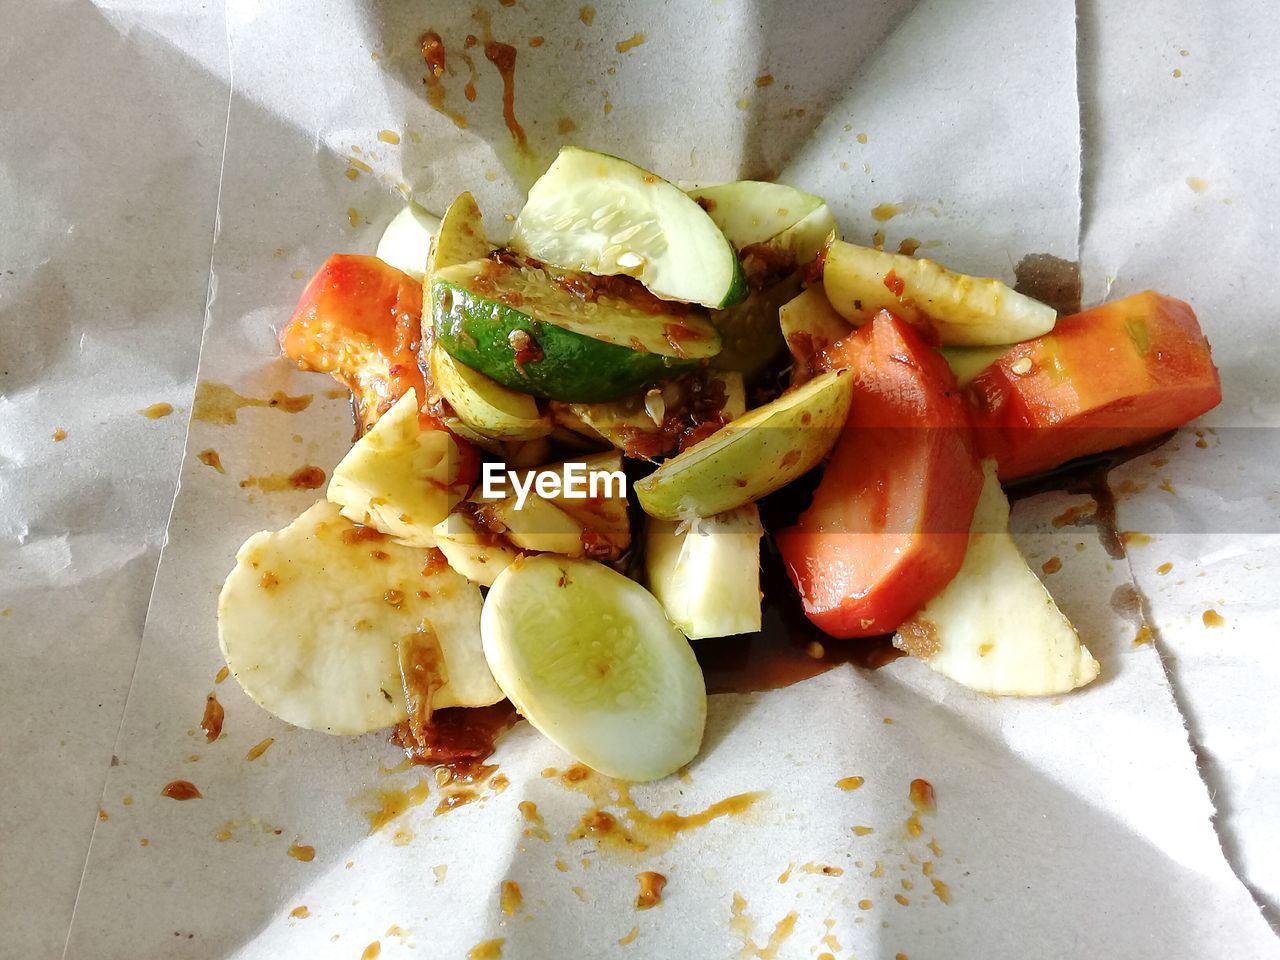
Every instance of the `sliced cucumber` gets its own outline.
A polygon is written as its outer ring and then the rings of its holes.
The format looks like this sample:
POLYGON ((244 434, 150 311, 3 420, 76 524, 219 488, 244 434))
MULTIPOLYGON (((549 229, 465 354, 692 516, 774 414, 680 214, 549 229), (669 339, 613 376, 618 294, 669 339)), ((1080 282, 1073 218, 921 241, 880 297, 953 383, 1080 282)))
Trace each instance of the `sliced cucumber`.
POLYGON ((817 465, 831 448, 845 422, 851 402, 853 381, 848 370, 826 372, 763 406, 754 409, 668 461, 633 487, 641 507, 651 516, 668 520, 712 516, 745 505, 781 488, 817 465))
POLYGON ((378 244, 376 252, 377 257, 419 281, 423 280, 432 241, 440 229, 441 221, 411 199, 406 207, 389 223, 378 244))
POLYGON ((716 369, 737 371, 748 379, 755 379, 784 351, 785 345, 779 325, 779 308, 800 292, 801 282, 798 274, 793 274, 761 291, 752 291, 745 301, 730 309, 712 312, 712 320, 722 337, 722 350, 710 362, 716 369))
POLYGON ((1004 696, 1047 696, 1064 693, 1091 682, 1100 672, 1099 665, 1025 559, 1008 531, 1009 505, 998 479, 994 459, 983 462, 985 477, 963 564, 951 582, 897 632, 894 645, 927 661, 932 669, 977 692, 1004 696))
POLYGON ((548 435, 554 427, 551 418, 539 412, 536 401, 527 394, 511 390, 455 360, 437 344, 432 347, 429 356, 429 365, 433 382, 464 424, 483 437, 498 440, 529 440, 548 435))
POLYGON ((700 359, 714 355, 720 348, 720 337, 705 316, 644 296, 633 299, 600 292, 587 300, 571 292, 579 278, 558 279, 546 270, 504 260, 488 259, 437 269, 432 278, 428 301, 437 342, 455 358, 509 388, 545 398, 579 402, 596 402, 614 399, 697 366, 700 359))
POLYGON ((986 347, 945 347, 940 350, 956 379, 958 385, 964 387, 1008 350, 1008 345, 986 347))
MULTIPOLYGON (((667 415, 688 409, 693 389, 723 391, 723 404, 713 415, 726 422, 743 415, 746 409, 745 386, 742 374, 726 370, 708 370, 690 376, 664 382, 647 393, 634 395, 610 403, 553 405, 553 415, 566 426, 586 436, 603 439, 630 455, 659 456, 674 448, 678 438, 663 431, 667 415)), ((695 416, 689 418, 689 426, 697 425, 695 416)))
POLYGON ((810 214, 827 205, 821 198, 787 185, 764 181, 743 180, 689 190, 689 194, 704 209, 730 242, 738 249, 771 240, 798 223, 810 214))
POLYGON ((639 585, 599 563, 541 554, 515 562, 498 577, 485 600, 481 626, 485 653, 498 684, 525 719, 575 759, 604 774, 630 781, 649 781, 669 775, 694 758, 701 743, 706 717, 706 695, 702 672, 685 637, 669 622, 657 600, 639 585))
POLYGON ((816 358, 821 351, 852 333, 853 327, 839 315, 830 304, 822 287, 814 285, 779 308, 779 320, 782 333, 793 359, 791 378, 792 385, 802 383, 814 375, 816 358))
POLYGON ((670 619, 692 640, 757 632, 761 629, 760 544, 763 530, 756 505, 750 504, 726 513, 681 524, 652 518, 646 520, 645 549, 646 577, 650 589, 661 603, 670 619))
POLYGON ((431 250, 427 273, 429 278, 436 270, 488 257, 493 249, 486 236, 480 211, 471 193, 463 192, 451 203, 441 222, 437 236, 431 250))
POLYGON ((517 220, 511 242, 513 249, 559 267, 601 275, 625 275, 637 278, 658 297, 719 308, 741 301, 748 293, 734 248, 709 216, 683 191, 653 174, 616 157, 566 145, 543 176, 530 188, 528 200, 517 220))
POLYGON ((816 258, 821 251, 838 237, 838 226, 833 213, 824 203, 800 221, 769 241, 769 245, 788 252, 792 255, 798 265, 808 264, 816 258))
POLYGON ((849 321, 859 326, 881 309, 887 309, 906 321, 931 328, 942 345, 973 346, 1009 344, 1043 335, 1052 329, 1056 320, 1055 309, 1016 292, 998 280, 954 273, 931 261, 836 241, 829 246, 824 265, 824 288, 833 307, 849 321))

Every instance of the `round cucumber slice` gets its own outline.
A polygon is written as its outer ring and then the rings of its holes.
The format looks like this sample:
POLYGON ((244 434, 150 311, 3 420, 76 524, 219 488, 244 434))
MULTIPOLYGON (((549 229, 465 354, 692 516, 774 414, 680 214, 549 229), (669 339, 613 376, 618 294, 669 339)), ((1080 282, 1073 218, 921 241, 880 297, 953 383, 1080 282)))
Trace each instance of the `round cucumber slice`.
POLYGON ((833 445, 846 420, 851 403, 853 380, 847 369, 827 372, 719 429, 709 437, 662 464, 656 471, 634 485, 637 500, 648 515, 666 520, 713 516, 755 501, 797 479, 820 462, 833 445))
POLYGON ((706 696, 703 675, 686 638, 668 621, 659 602, 641 586, 600 563, 548 555, 518 559, 499 575, 487 595, 480 623, 485 654, 499 686, 526 719, 575 759, 604 774, 632 781, 646 781, 668 776, 693 759, 701 744, 706 718, 706 696))
POLYGON ((733 246, 699 204, 673 184, 622 159, 566 145, 543 176, 530 188, 528 201, 518 217, 511 243, 513 249, 560 267, 602 275, 628 275, 638 279, 657 296, 717 308, 730 306, 746 297, 747 287, 733 246))
POLYGON ((419 281, 423 280, 432 240, 440 230, 441 221, 411 199, 407 206, 389 223, 380 240, 376 252, 377 257, 419 281))
POLYGON ((511 389, 541 397, 572 402, 601 402, 615 399, 698 366, 700 360, 720 350, 720 336, 707 318, 652 298, 641 303, 604 293, 583 297, 574 292, 579 278, 556 278, 544 269, 490 258, 440 269, 433 275, 428 300, 437 343, 459 361, 511 389))

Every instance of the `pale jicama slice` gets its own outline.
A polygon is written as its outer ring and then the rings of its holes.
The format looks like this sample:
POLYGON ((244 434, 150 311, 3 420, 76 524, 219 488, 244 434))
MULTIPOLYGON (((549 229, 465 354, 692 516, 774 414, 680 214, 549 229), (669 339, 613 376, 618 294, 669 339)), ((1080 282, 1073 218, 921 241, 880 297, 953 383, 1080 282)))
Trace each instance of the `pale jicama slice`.
POLYGON ((411 199, 403 210, 391 220, 380 239, 376 252, 377 257, 419 281, 423 280, 427 264, 431 243, 440 230, 441 221, 411 199))
POLYGON ((251 699, 289 724, 335 734, 358 734, 394 725, 408 716, 398 653, 400 644, 417 646, 423 637, 435 637, 442 665, 431 700, 433 708, 488 705, 502 698, 484 659, 480 636, 480 590, 445 564, 430 563, 431 552, 398 544, 349 522, 332 502, 319 501, 283 530, 257 533, 243 544, 218 600, 218 629, 222 651, 230 670, 251 699))
POLYGON ((355 522, 369 525, 407 545, 425 547, 435 546, 434 527, 467 492, 467 484, 459 476, 462 455, 450 431, 420 427, 416 391, 411 389, 358 441, 334 470, 327 491, 328 500, 340 506, 344 516, 355 522))
POLYGON ((655 780, 675 772, 697 755, 706 720, 706 695, 702 672, 685 637, 668 621, 658 601, 641 586, 599 563, 550 555, 519 559, 500 575, 486 598, 482 621, 485 654, 500 686, 522 715, 540 731, 577 760, 606 775, 633 781, 655 780))
POLYGON ((757 506, 749 504, 729 512, 682 523, 647 518, 645 542, 646 581, 672 621, 691 640, 758 632, 761 628, 760 541, 764 533, 757 506))
POLYGON ((984 461, 984 485, 973 520, 966 556, 954 579, 915 616, 900 627, 894 645, 926 661, 932 669, 977 692, 1007 696, 1044 696, 1065 693, 1089 683, 1099 675, 1099 665, 1028 564, 1008 531, 1009 505, 998 481, 994 459, 984 461))

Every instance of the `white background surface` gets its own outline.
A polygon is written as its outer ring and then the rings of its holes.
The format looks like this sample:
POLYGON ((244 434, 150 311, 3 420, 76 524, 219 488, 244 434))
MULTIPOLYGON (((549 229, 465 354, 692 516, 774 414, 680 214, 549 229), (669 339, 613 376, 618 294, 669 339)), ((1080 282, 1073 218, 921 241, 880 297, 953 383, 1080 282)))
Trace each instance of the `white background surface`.
MULTIPOLYGON (((1 806, 9 815, 0 848, 0 908, 8 927, 6 951, 29 957, 61 956, 100 802, 121 720, 181 455, 207 289, 227 108, 227 53, 222 10, 130 3, 105 11, 81 2, 0 11, 0 49, 8 81, 0 132, 0 299, 0 607, 0 677, 1 806), (135 413, 155 401, 173 402, 180 412, 155 422, 135 413)), ((1280 307, 1280 293, 1269 269, 1280 202, 1271 168, 1280 142, 1274 107, 1280 70, 1269 53, 1277 28, 1251 9, 1127 5, 1113 12, 1082 3, 1079 44, 1084 183, 1080 244, 1090 301, 1155 285, 1196 304, 1224 373, 1228 400, 1212 422, 1227 425, 1198 460, 1189 436, 1163 473, 1149 461, 1128 467, 1136 482, 1167 476, 1180 492, 1199 491, 1197 512, 1149 494, 1122 503, 1122 527, 1170 533, 1131 553, 1131 572, 1150 594, 1165 663, 1197 748, 1230 861, 1264 905, 1280 906, 1280 835, 1270 806, 1280 784, 1274 634, 1275 593, 1261 579, 1278 551, 1274 480, 1257 463, 1276 463, 1268 431, 1278 416, 1269 320, 1280 307), (1207 633, 1198 616, 1207 605, 1224 612, 1227 627, 1207 633), (1168 559, 1184 584, 1153 573, 1168 559)), ((1091 888, 1113 896, 1115 930, 1128 929, 1133 941, 1113 941, 1115 955, 1141 956, 1167 942, 1186 944, 1188 957, 1261 945, 1256 932, 1142 910, 1142 886, 1181 872, 1147 851, 1202 864, 1213 858, 1200 837, 1177 842, 1158 813, 1168 798, 1144 792, 1182 762, 1153 753, 1150 774, 1113 783, 1109 806, 1125 810, 1126 866, 1109 884, 1082 872, 1052 878, 1083 898, 1091 888)), ((845 729, 892 709, 903 689, 955 698, 920 672, 862 683, 863 707, 834 721, 845 729)), ((1031 811, 1054 803, 1053 820, 1107 830, 1066 792, 1037 785, 1026 765, 988 771, 1018 783, 1031 811)), ((236 943, 264 954, 298 946, 264 917, 219 941, 186 948, 190 956, 222 955, 236 943)), ((190 702, 178 712, 195 724, 207 677, 187 692, 161 650, 138 673, 156 690, 170 682, 190 702)), ((77 927, 76 955, 101 956, 99 937, 120 915, 100 896, 77 927)), ((122 833, 97 878, 98 890, 128 889, 148 867, 126 855, 122 833)), ((737 158, 716 152, 728 130, 706 134, 694 172, 733 175, 737 158)), ((476 179, 472 168, 430 167, 437 202, 476 179)), ((282 863, 256 887, 215 893, 254 901, 295 882, 282 863)), ((1046 850, 1046 878, 1058 864, 1050 839, 1003 822, 993 832, 1046 850)), ((305 122, 306 96, 273 103, 245 80, 246 100, 305 122)), ((762 706, 734 720, 739 738, 773 723, 762 706)), ((295 428, 323 439, 337 422, 330 407, 295 428)), ((982 928, 990 956, 1027 943, 995 938, 994 922, 982 928)), ((911 161, 889 155, 875 159, 877 169, 903 179, 911 161)), ((985 846, 955 838, 955 849, 977 871, 985 846)), ((887 938, 871 954, 934 955, 887 938)), ((961 808, 973 786, 959 780, 938 789, 961 808)), ((318 198, 313 215, 329 230, 340 207, 318 198)), ((976 757, 1005 757, 942 726, 976 757)), ((1069 598, 1062 602, 1077 619, 1108 616, 1069 598)), ((910 747, 921 764, 930 762, 923 724, 910 747)), ((374 759, 362 743, 334 769, 374 759)), ((1193 918, 1212 909, 1204 898, 1182 905, 1193 918)), ((1023 916, 1028 932, 1062 917, 1023 916)), ((1201 897, 1219 896, 1228 883, 1212 877, 1201 897)), ((1179 803, 1196 808, 1195 784, 1185 784, 1179 803)), ((310 882, 335 898, 343 880, 310 882)), ((254 304, 231 304, 228 315, 252 317, 254 304)), ((841 88, 842 78, 817 72, 828 85, 813 94, 841 88)), ((482 938, 478 929, 458 931, 462 947, 482 938)), ((262 196, 265 217, 288 197, 262 196)), ((998 900, 1001 890, 984 885, 970 895, 998 900)), ((288 761, 282 757, 274 782, 286 789, 288 761)), ((255 212, 243 193, 237 227, 255 212)), ((186 902, 195 921, 216 908, 186 902)), ((759 906, 767 928, 783 908, 759 906)), ((424 149, 404 163, 439 164, 424 149)), ((235 4, 234 16, 252 15, 257 5, 235 4)), ((499 168, 477 153, 475 168, 499 168)), ((365 939, 337 954, 358 955, 365 939)), ((1000 735, 1016 743, 1016 722, 1000 735)), ((296 504, 273 506, 283 519, 296 504)))

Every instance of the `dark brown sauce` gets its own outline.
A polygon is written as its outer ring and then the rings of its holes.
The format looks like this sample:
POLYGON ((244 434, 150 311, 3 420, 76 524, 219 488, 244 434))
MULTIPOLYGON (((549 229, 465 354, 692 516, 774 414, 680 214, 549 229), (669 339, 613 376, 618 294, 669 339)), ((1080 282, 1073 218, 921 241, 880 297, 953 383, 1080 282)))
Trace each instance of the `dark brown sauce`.
POLYGON ((1062 259, 1049 254, 1028 254, 1021 259, 1015 268, 1015 287, 1016 291, 1051 306, 1061 314, 1067 315, 1080 312, 1082 295, 1082 281, 1079 263, 1062 259))
POLYGON ((1011 502, 1048 492, 1058 491, 1091 497, 1096 505, 1093 510, 1072 511, 1072 515, 1061 524, 1085 525, 1094 527, 1103 546, 1113 559, 1121 559, 1126 556, 1124 539, 1117 527, 1115 495, 1107 478, 1111 470, 1128 461, 1151 452, 1165 443, 1175 434, 1171 431, 1145 443, 1075 460, 1047 474, 1015 482, 1007 487, 1006 491, 1011 502))
POLYGON ((478 764, 493 753, 498 738, 519 719, 514 707, 506 700, 492 706, 477 708, 448 708, 434 711, 429 722, 422 727, 420 742, 411 731, 407 720, 394 728, 390 742, 404 749, 409 760, 416 764, 457 768, 460 773, 470 764, 478 764))

